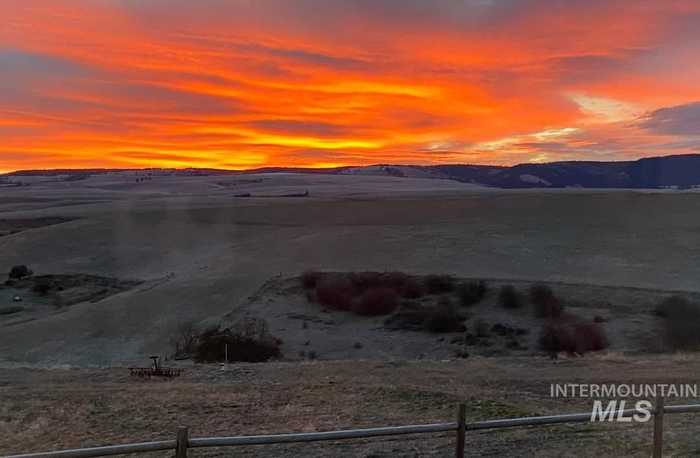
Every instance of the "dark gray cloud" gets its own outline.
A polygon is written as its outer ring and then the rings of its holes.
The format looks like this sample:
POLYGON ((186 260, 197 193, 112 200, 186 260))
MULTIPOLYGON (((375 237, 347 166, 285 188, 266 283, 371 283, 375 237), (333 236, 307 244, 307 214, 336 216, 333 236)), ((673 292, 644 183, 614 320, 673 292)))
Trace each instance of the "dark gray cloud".
MULTIPOLYGON (((276 62, 297 62, 317 66, 325 66, 340 70, 371 70, 377 64, 369 61, 346 56, 339 56, 314 50, 285 46, 276 46, 259 43, 253 43, 242 38, 208 36, 200 34, 182 33, 180 37, 192 43, 196 43, 209 49, 215 49, 223 53, 230 53, 232 58, 240 58, 241 54, 251 59, 245 65, 263 65, 272 66, 276 62)), ((274 72, 284 72, 289 70, 275 65, 274 72)))
POLYGON ((123 100, 130 101, 138 101, 138 111, 164 114, 173 113, 197 114, 214 113, 223 114, 240 112, 243 102, 229 97, 223 98, 217 96, 193 92, 183 89, 161 87, 156 85, 132 82, 98 82, 95 87, 96 92, 108 95, 108 99, 119 101, 123 100))
POLYGON ((228 19, 235 14, 244 14, 246 18, 265 17, 286 23, 299 22, 328 29, 337 26, 339 19, 356 18, 372 18, 384 22, 433 23, 437 21, 444 25, 459 27, 471 24, 482 23, 509 19, 514 14, 526 11, 539 5, 537 0, 337 0, 297 0, 292 2, 283 0, 257 1, 244 2, 227 0, 202 0, 195 2, 188 0, 151 0, 146 2, 137 0, 120 0, 126 11, 141 16, 161 13, 167 15, 186 14, 190 17, 204 17, 215 21, 228 19))
POLYGON ((238 49, 247 52, 251 52, 257 56, 266 55, 288 59, 292 61, 314 65, 325 66, 341 70, 346 70, 350 69, 359 70, 367 70, 373 68, 373 63, 349 57, 340 57, 307 50, 290 48, 278 48, 256 44, 246 44, 237 46, 238 49))
POLYGON ((653 111, 645 116, 638 124, 638 126, 655 133, 671 135, 681 135, 700 136, 700 101, 690 103, 671 107, 663 108, 653 111))
POLYGON ((246 124, 250 126, 268 131, 287 133, 306 134, 321 136, 327 136, 342 135, 348 131, 346 127, 335 124, 319 122, 272 119, 252 121, 246 124))
POLYGON ((17 87, 30 85, 45 81, 54 81, 62 79, 91 76, 97 76, 99 72, 82 64, 67 59, 49 55, 29 52, 14 49, 0 48, 0 91, 13 89, 17 87))
POLYGON ((619 49, 609 54, 585 54, 560 57, 546 59, 544 63, 553 79, 565 84, 589 83, 608 80, 613 75, 628 73, 642 59, 650 57, 657 51, 653 49, 619 49))

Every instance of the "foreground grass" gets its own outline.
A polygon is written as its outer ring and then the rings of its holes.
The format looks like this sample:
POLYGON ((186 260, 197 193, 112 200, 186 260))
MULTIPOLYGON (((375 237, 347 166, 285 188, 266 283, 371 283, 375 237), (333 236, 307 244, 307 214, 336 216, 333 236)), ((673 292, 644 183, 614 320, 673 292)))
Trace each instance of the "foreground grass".
MULTIPOLYGON (((690 358, 681 365, 671 359, 633 359, 620 357, 553 362, 536 358, 497 358, 444 362, 343 362, 279 363, 232 366, 227 372, 211 366, 198 366, 188 369, 183 377, 170 381, 131 379, 125 369, 83 370, 0 369, 0 454, 27 452, 173 438, 178 425, 189 425, 192 437, 294 432, 452 421, 458 401, 467 402, 469 420, 589 411, 589 400, 549 399, 549 383, 655 382, 690 381, 700 366, 698 359, 690 358)), ((523 456, 648 456, 652 425, 580 424, 541 428, 468 433, 468 455, 523 456)), ((236 450, 237 456, 452 456, 454 435, 431 435, 404 438, 363 440, 278 447, 246 447, 236 450)), ((682 454, 700 448, 692 426, 698 420, 691 415, 668 417, 667 453, 682 454)), ((231 456, 232 449, 199 449, 192 456, 231 456)))

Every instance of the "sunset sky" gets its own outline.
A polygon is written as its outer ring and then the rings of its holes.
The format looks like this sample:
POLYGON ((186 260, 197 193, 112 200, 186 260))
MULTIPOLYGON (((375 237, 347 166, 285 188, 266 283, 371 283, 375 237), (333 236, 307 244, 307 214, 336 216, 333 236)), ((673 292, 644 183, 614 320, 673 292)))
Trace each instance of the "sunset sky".
POLYGON ((470 163, 507 164, 563 160, 619 160, 649 156, 700 152, 700 1, 530 0, 228 0, 7 0, 0 4, 0 171, 35 168, 96 167, 192 167, 251 168, 265 166, 328 166, 385 163, 470 163))

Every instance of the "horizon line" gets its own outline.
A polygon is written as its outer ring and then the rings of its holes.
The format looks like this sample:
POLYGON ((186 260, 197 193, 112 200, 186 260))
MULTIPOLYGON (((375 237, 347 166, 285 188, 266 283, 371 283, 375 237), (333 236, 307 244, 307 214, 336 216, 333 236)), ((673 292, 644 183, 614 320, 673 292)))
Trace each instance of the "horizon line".
POLYGON ((496 168, 511 168, 526 165, 543 165, 574 163, 630 163, 645 160, 677 157, 700 156, 700 152, 696 153, 675 154, 656 156, 645 156, 634 159, 620 160, 579 160, 536 162, 526 162, 509 165, 480 164, 466 163, 404 164, 379 163, 360 165, 341 165, 325 167, 297 166, 280 166, 272 165, 250 168, 238 168, 194 167, 142 167, 138 168, 106 167, 77 167, 21 169, 6 171, 0 170, 0 176, 24 173, 53 172, 64 171, 68 172, 93 171, 109 172, 159 170, 165 170, 184 171, 189 170, 231 172, 248 173, 273 169, 308 171, 329 171, 356 168, 381 167, 430 167, 453 166, 485 167, 496 168))

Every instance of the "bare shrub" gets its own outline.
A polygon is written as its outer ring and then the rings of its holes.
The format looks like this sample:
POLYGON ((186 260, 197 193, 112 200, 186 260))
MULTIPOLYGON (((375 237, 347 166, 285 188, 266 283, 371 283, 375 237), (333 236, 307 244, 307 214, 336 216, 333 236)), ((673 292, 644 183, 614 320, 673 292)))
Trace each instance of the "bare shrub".
POLYGON ((500 323, 495 323, 491 328, 491 332, 497 335, 507 337, 512 337, 518 335, 524 335, 527 331, 526 329, 513 327, 506 324, 500 323))
POLYGON ((520 295, 517 291, 514 286, 510 285, 506 285, 500 288, 499 295, 499 302, 502 307, 509 309, 516 309, 522 307, 522 301, 520 295))
POLYGON ((669 297, 656 306, 653 313, 657 316, 664 318, 667 318, 673 315, 683 314, 683 313, 694 307, 686 298, 678 295, 669 297))
POLYGON ((530 301, 532 302, 533 306, 534 315, 539 318, 556 318, 560 317, 563 311, 563 306, 558 298, 554 294, 552 290, 549 286, 542 284, 536 284, 531 287, 529 291, 530 301))
POLYGON ((301 275, 300 279, 303 287, 308 290, 316 287, 318 282, 322 275, 319 271, 306 271, 301 275))
POLYGON ((218 326, 209 329, 197 336, 193 357, 196 362, 210 362, 223 361, 227 352, 229 362, 261 362, 281 356, 280 346, 282 342, 270 334, 266 323, 263 319, 245 318, 230 328, 222 329, 218 326))
POLYGON ((333 309, 340 310, 350 310, 353 304, 354 290, 352 282, 343 276, 329 276, 321 279, 317 285, 316 290, 316 299, 320 304, 333 309))
POLYGON ((465 317, 461 316, 453 305, 449 304, 442 304, 429 311, 425 318, 425 329, 430 332, 437 333, 459 332, 465 330, 463 323, 465 321, 465 317))
POLYGON ((474 324, 474 335, 481 338, 488 337, 490 336, 490 329, 489 324, 485 321, 479 318, 474 324))
POLYGON ((33 271, 29 269, 26 265, 17 265, 13 266, 8 274, 9 279, 14 280, 20 280, 33 274, 33 271))
POLYGON ((52 289, 52 285, 49 279, 44 277, 35 278, 35 282, 32 290, 37 293, 41 295, 46 295, 52 289))
POLYGON ((360 315, 370 316, 374 316, 390 314, 398 307, 399 297, 395 290, 384 287, 368 289, 365 293, 356 300, 352 307, 352 311, 360 315))
POLYGON ((658 305, 654 311, 656 315, 664 319, 665 329, 665 340, 668 346, 674 350, 695 350, 700 348, 700 333, 697 332, 700 325, 700 307, 696 304, 691 303, 686 299, 680 296, 672 296, 658 305))
POLYGON ((189 357, 194 353, 197 336, 194 323, 191 321, 186 321, 177 326, 175 333, 170 339, 170 343, 174 350, 174 354, 175 358, 185 358, 189 357))
POLYGON ((562 316, 563 310, 563 306, 559 299, 553 296, 540 303, 534 304, 534 313, 536 317, 541 318, 558 318, 562 316))
POLYGON ((412 308, 412 307, 407 308, 404 303, 401 310, 387 318, 384 322, 384 327, 391 330, 402 330, 421 331, 426 329, 425 323, 430 311, 424 308, 416 307, 412 308))
POLYGON ((441 294, 451 292, 455 289, 455 280, 452 276, 448 275, 428 275, 425 279, 425 285, 426 289, 429 294, 441 294))
POLYGON ((465 359, 469 357, 470 356, 469 352, 463 349, 458 349, 460 350, 456 350, 454 353, 457 358, 465 359))
POLYGON ((465 307, 477 304, 485 297, 487 290, 487 284, 482 280, 477 281, 472 281, 460 284, 457 290, 457 292, 461 305, 465 307))
POLYGON ((529 290, 529 294, 530 300, 533 304, 541 303, 546 301, 550 298, 554 296, 554 294, 550 286, 540 283, 531 286, 529 290))
POLYGON ((562 352, 573 354, 575 350, 575 345, 573 336, 569 327, 561 323, 546 323, 542 329, 538 341, 539 348, 553 355, 562 352))

